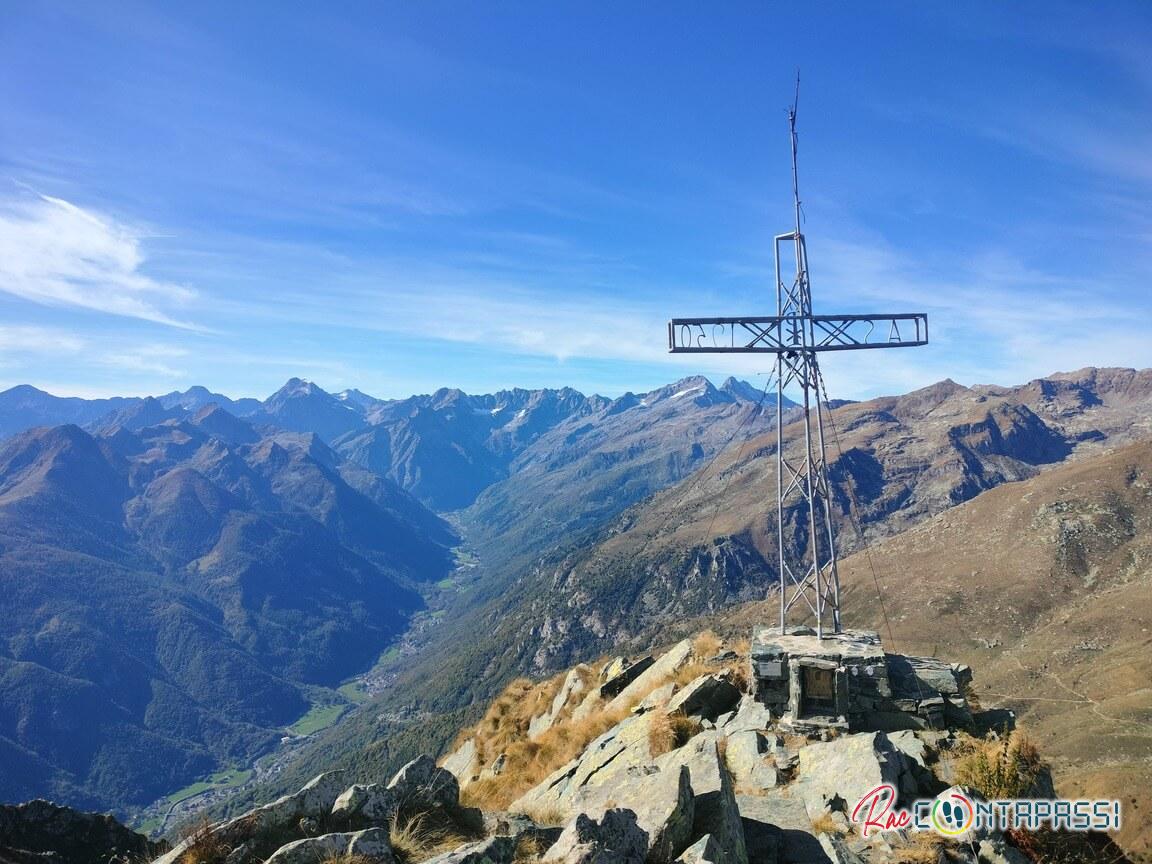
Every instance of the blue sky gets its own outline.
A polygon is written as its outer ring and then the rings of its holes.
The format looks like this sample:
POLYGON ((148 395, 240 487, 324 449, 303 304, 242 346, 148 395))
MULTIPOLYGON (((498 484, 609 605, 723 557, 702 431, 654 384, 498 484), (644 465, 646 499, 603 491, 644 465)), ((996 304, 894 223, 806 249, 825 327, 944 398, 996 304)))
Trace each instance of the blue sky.
POLYGON ((645 390, 688 374, 757 376, 768 358, 666 355, 664 321, 673 316, 772 313, 772 236, 791 227, 786 110, 800 66, 800 167, 815 306, 823 312, 927 311, 933 328, 931 347, 830 357, 825 368, 832 395, 856 398, 903 391, 941 379, 1008 384, 1087 365, 1152 366, 1152 50, 1152 3, 592 3, 588 2, 62 3, 12 0, 0 12, 0 386, 29 382, 61 394, 161 393, 199 383, 231 395, 266 395, 292 375, 390 397, 455 385, 469 391, 566 385, 607 394, 645 390))

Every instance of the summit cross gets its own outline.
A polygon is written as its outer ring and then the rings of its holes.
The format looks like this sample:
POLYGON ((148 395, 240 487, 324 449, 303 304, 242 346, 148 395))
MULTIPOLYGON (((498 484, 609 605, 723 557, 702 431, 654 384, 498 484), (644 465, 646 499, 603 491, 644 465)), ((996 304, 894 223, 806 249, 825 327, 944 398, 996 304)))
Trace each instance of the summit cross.
POLYGON ((777 531, 781 633, 785 631, 790 611, 803 601, 815 620, 818 637, 826 634, 826 618, 832 633, 841 633, 840 591, 824 437, 824 410, 820 394, 822 382, 817 359, 820 352, 920 346, 928 343, 927 313, 813 315, 805 239, 801 229, 801 202, 798 189, 796 103, 789 109, 795 226, 793 231, 774 237, 777 314, 772 317, 745 316, 672 319, 668 324, 669 350, 673 353, 774 353, 777 391, 777 531), (786 455, 782 407, 785 388, 799 386, 803 413, 803 448, 799 454, 786 455), (794 543, 785 541, 786 508, 799 504, 794 543), (790 247, 795 260, 794 277, 787 283, 782 271, 782 252, 790 247))

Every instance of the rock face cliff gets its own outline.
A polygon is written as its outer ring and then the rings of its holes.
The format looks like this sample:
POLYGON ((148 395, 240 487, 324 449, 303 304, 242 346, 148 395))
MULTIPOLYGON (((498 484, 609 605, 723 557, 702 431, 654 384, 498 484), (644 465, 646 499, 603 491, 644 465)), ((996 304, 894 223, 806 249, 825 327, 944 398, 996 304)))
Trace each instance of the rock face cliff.
POLYGON ((162 846, 127 828, 109 815, 80 812, 42 800, 35 800, 19 805, 0 805, 0 864, 95 864, 129 864, 151 858, 162 850, 162 846))

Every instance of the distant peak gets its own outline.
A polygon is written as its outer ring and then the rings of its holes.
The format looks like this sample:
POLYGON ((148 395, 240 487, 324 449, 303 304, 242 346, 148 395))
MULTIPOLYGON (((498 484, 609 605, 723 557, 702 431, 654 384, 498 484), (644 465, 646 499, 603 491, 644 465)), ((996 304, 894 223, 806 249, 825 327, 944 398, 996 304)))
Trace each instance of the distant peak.
POLYGON ((293 377, 288 380, 270 399, 310 396, 318 394, 329 395, 310 380, 304 379, 297 377, 293 377))

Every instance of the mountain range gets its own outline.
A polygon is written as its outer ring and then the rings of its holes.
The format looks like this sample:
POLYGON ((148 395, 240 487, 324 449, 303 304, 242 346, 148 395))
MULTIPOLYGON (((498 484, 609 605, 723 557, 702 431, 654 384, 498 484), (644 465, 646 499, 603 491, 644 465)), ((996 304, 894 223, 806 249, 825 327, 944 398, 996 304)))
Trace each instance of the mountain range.
MULTIPOLYGON (((280 777, 245 801, 290 788, 325 766, 344 765, 370 773, 419 753, 435 735, 447 744, 461 724, 474 718, 477 705, 515 675, 543 676, 608 651, 627 651, 690 632, 770 592, 775 579, 774 434, 754 423, 740 430, 715 458, 699 460, 696 471, 576 536, 548 545, 533 557, 488 571, 473 589, 455 599, 441 625, 425 634, 417 651, 398 669, 392 688, 332 730, 317 736, 280 777)), ((1131 442, 1152 439, 1152 370, 1088 369, 1009 387, 966 387, 947 381, 903 396, 837 405, 830 413, 830 457, 842 554, 883 541, 997 489, 1009 499, 1026 483, 1062 466, 1083 464, 1131 442)), ((516 474, 482 494, 456 521, 468 535, 484 537, 478 514, 489 495, 515 482, 516 474)), ((542 481, 542 494, 519 505, 521 515, 557 496, 578 503, 580 492, 542 481)), ((933 603, 909 613, 909 627, 937 630, 933 603)), ((983 539, 977 535, 955 539, 957 561, 983 539)), ((1030 582, 1034 591, 1048 591, 1047 585, 1030 582)), ((784 430, 791 441, 799 427, 784 430)))
MULTIPOLYGON (((35 527, 69 573, 93 561, 135 573, 148 591, 193 591, 223 635, 285 689, 278 715, 265 714, 217 747, 192 734, 178 739, 199 761, 168 760, 174 768, 127 796, 92 773, 56 772, 56 786, 80 802, 128 808, 197 774, 267 750, 275 731, 300 713, 317 692, 366 667, 450 568, 448 548, 461 545, 475 564, 468 586, 449 598, 437 625, 410 635, 387 688, 297 749, 279 772, 242 791, 235 806, 289 789, 334 765, 376 772, 451 739, 487 698, 517 674, 546 675, 610 650, 651 644, 716 620, 749 623, 739 610, 754 609, 776 580, 774 399, 741 382, 688 378, 651 392, 608 399, 567 390, 512 390, 480 397, 449 390, 403 400, 377 400, 353 390, 333 395, 296 378, 267 400, 224 402, 201 388, 153 399, 110 400, 92 408, 35 399, 26 387, 0 393, 0 429, 15 430, 49 421, 66 408, 85 428, 24 431, 4 443, 0 490, 52 448, 35 442, 56 435, 83 442, 68 463, 87 472, 74 489, 120 489, 85 506, 94 527, 73 532, 41 510, 9 510, 7 491, 0 495, 0 528, 35 527), (383 595, 362 596, 371 582, 349 576, 338 604, 317 597, 310 608, 317 629, 328 614, 357 633, 370 620, 377 626, 357 654, 333 635, 331 651, 293 650, 276 641, 278 618, 253 616, 244 589, 281 523, 290 514, 294 530, 326 539, 304 584, 326 582, 330 560, 365 562, 390 583, 383 595), (393 543, 376 543, 379 509, 392 516, 393 543), (379 610, 383 602, 392 617, 348 617, 346 607, 379 610), (205 544, 224 536, 250 539, 250 544, 205 544), (226 525, 259 524, 246 535, 226 525)), ((1111 479, 1110 453, 1152 437, 1152 370, 1088 369, 1009 387, 964 387, 948 380, 905 395, 829 406, 829 463, 841 551, 895 548, 922 529, 989 501, 1012 502, 1052 478, 1079 468, 1111 479)), ((942 620, 991 643, 1008 641, 975 626, 996 608, 920 596, 905 583, 933 569, 926 557, 913 575, 881 577, 888 593, 906 599, 893 619, 895 631, 936 633, 942 620), (964 612, 955 622, 941 617, 943 608, 964 612)), ((1022 568, 1021 591, 1048 592, 1044 621, 1060 621, 1108 581, 1094 576, 1075 591, 1052 591, 1041 572, 1022 568)), ((7 625, 0 658, 56 667, 14 651, 54 632, 44 619, 25 614, 7 625)), ((32 702, 30 687, 0 694, 0 741, 29 758, 48 743, 20 743, 15 736, 27 726, 7 706, 32 702)), ((974 527, 930 552, 957 565, 997 551, 974 527)), ((20 605, 48 610, 86 591, 85 577, 66 590, 36 598, 31 586, 20 605)), ((1064 560, 1090 574, 1098 551, 1066 545, 1064 560)), ((1036 561, 1060 545, 1060 530, 1043 529, 1030 553, 1036 561)), ((857 577, 862 556, 845 560, 846 596, 862 597, 857 577)), ((786 447, 796 446, 798 411, 784 405, 786 447)), ((285 539, 283 562, 304 573, 306 559, 285 539)), ((939 642, 962 652, 982 644, 951 632, 939 642)), ((177 712, 154 712, 155 727, 171 737, 177 712)), ((42 585, 31 555, 20 562, 26 586, 42 585)), ((877 621, 870 599, 845 614, 877 621)), ((1139 636, 1126 630, 1116 649, 1128 653, 1139 636)), ((72 624, 73 642, 88 643, 85 624, 72 624)), ((788 512, 784 522, 791 543, 798 516, 788 512)), ((24 787, 0 790, 5 798, 27 797, 24 787)), ((1134 513, 1146 505, 1138 497, 1125 505, 1134 513)), ((238 703, 231 717, 249 717, 238 703)))
POLYGON ((0 445, 0 574, 8 613, 0 627, 0 793, 11 801, 45 794, 85 806, 137 807, 215 769, 247 761, 274 746, 286 727, 348 677, 369 667, 452 568, 458 533, 416 497, 449 511, 554 452, 576 423, 608 424, 609 433, 586 436, 582 456, 627 464, 646 478, 601 496, 594 464, 583 478, 609 514, 692 470, 694 463, 714 451, 723 430, 755 408, 731 381, 720 391, 701 378, 639 397, 610 400, 566 390, 510 391, 476 397, 450 390, 388 403, 354 391, 333 394, 295 378, 266 400, 231 400, 200 387, 159 397, 94 400, 61 399, 25 386, 0 393, 0 428, 16 431, 0 445), (654 445, 661 424, 675 414, 711 432, 654 445), (521 466, 517 461, 536 441, 559 429, 559 439, 521 466), (649 472, 652 458, 669 463, 664 471, 649 472))
POLYGON ((416 584, 441 578, 451 567, 452 529, 398 487, 343 460, 315 436, 281 433, 266 436, 211 405, 186 420, 133 429, 121 424, 93 435, 73 425, 39 428, 10 437, 0 448, 0 590, 5 598, 0 630, 0 762, 4 797, 11 800, 48 795, 94 807, 149 801, 197 776, 270 747, 309 706, 309 686, 333 685, 371 661, 403 628, 408 615, 422 604, 416 584))

